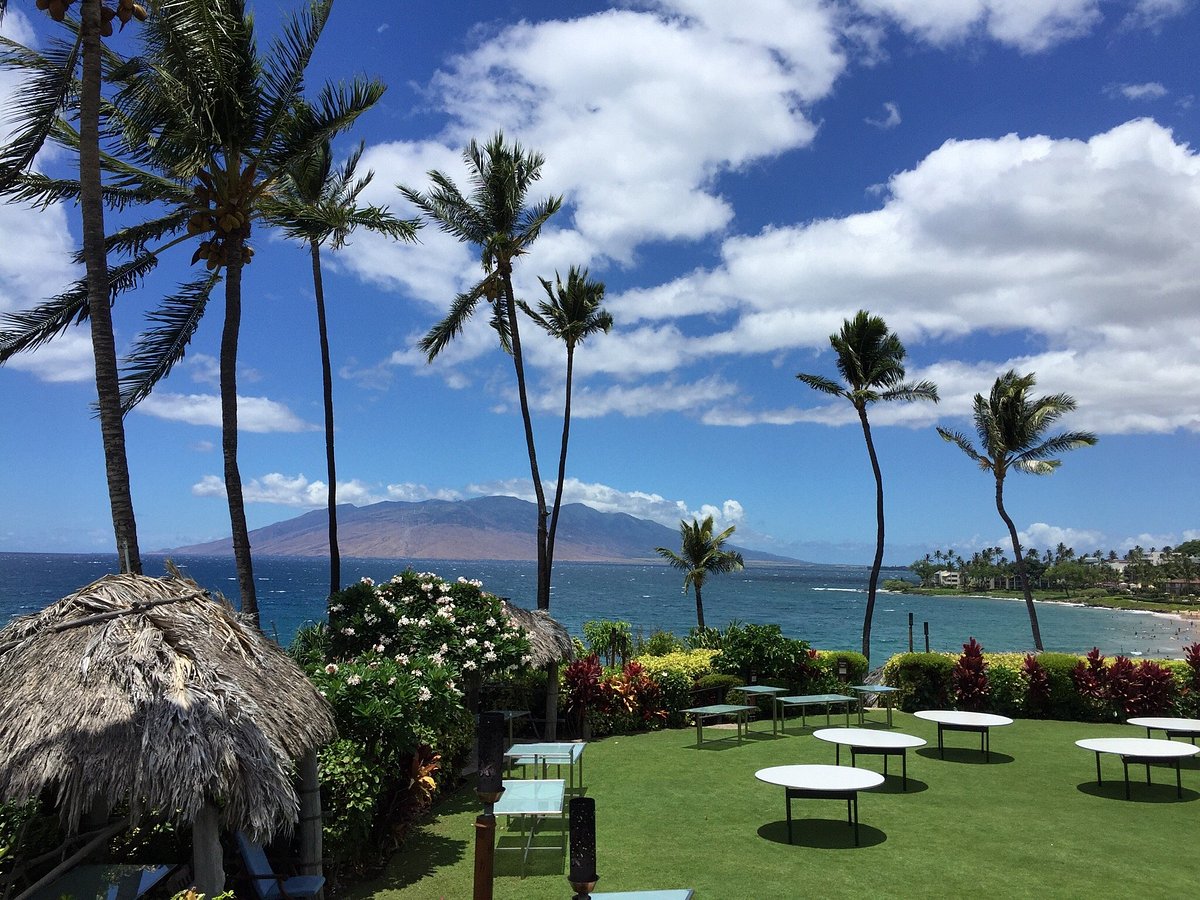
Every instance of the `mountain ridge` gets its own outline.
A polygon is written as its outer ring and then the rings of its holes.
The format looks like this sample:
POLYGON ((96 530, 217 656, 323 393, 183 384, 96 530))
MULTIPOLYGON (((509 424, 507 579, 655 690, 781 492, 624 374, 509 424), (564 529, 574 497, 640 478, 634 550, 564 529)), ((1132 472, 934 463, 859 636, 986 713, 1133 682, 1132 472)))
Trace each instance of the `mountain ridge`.
MULTIPOLYGON (((529 561, 536 559, 536 505, 517 497, 495 496, 463 500, 385 501, 361 507, 338 505, 339 551, 346 557, 529 561)), ((655 552, 656 546, 679 547, 679 530, 621 512, 603 512, 575 502, 561 507, 554 560, 566 562, 640 562, 660 559, 655 552)), ((250 542, 255 553, 277 556, 328 556, 327 512, 320 509, 250 531, 250 542)), ((205 555, 232 555, 231 540, 227 538, 173 548, 162 552, 205 555)), ((747 561, 787 565, 812 565, 804 561, 727 544, 747 561)))

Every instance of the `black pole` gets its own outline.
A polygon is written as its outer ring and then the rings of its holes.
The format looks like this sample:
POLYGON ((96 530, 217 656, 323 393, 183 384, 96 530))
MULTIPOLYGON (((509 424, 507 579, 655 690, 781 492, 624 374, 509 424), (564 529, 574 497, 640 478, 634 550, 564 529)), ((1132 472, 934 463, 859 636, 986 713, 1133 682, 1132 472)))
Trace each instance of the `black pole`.
POLYGON ((476 820, 475 864, 473 900, 493 900, 494 862, 496 822, 494 806, 504 791, 503 783, 504 717, 500 712, 488 712, 480 715, 478 732, 477 795, 483 804, 483 810, 476 820))
POLYGON ((930 652, 929 636, 929 624, 926 620, 923 624, 924 630, 925 648, 925 652, 928 653, 930 652))
POLYGON ((914 614, 911 612, 908 613, 908 649, 911 654, 914 649, 914 614))
POLYGON ((595 799, 590 797, 574 797, 569 802, 570 864, 568 881, 575 893, 574 900, 587 900, 594 889, 599 877, 596 871, 596 848, 595 799))

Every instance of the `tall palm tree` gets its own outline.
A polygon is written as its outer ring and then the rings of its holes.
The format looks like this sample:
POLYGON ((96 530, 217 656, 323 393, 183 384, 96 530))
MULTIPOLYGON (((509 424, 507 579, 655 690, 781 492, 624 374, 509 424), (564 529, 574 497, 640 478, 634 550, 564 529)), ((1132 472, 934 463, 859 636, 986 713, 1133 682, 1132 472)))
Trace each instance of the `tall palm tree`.
POLYGON ((876 485, 877 541, 869 580, 862 634, 862 652, 869 660, 872 619, 885 544, 884 493, 882 477, 867 412, 869 406, 876 402, 927 400, 937 403, 938 399, 937 386, 928 380, 912 384, 904 382, 906 350, 897 336, 889 330, 883 319, 861 309, 852 320, 845 320, 840 332, 830 335, 830 343, 837 355, 836 364, 844 382, 840 384, 821 376, 801 373, 796 377, 815 390, 844 398, 852 404, 860 421, 876 485))
POLYGON ((491 305, 491 325, 498 333, 502 348, 511 354, 516 374, 519 399, 537 507, 538 610, 550 608, 550 571, 547 562, 549 512, 540 475, 526 388, 526 381, 512 277, 515 260, 526 254, 548 219, 561 208, 562 197, 550 197, 527 207, 527 195, 540 176, 545 157, 535 152, 526 152, 517 142, 507 143, 499 131, 483 146, 472 140, 462 155, 470 173, 471 191, 465 196, 448 176, 436 170, 427 173, 434 186, 426 193, 398 184, 399 191, 442 230, 479 249, 484 277, 452 302, 448 315, 431 329, 419 344, 432 362, 461 331, 481 300, 491 305))
POLYGON ((282 228, 288 236, 307 243, 311 258, 320 346, 323 388, 328 495, 327 499, 331 594, 341 589, 340 562, 337 531, 333 390, 320 250, 323 244, 334 250, 343 248, 354 230, 360 227, 400 240, 415 241, 418 222, 398 219, 381 206, 357 206, 357 198, 373 179, 371 171, 356 180, 355 173, 365 147, 361 142, 341 168, 334 169, 331 142, 327 139, 312 155, 299 161, 285 173, 276 190, 266 197, 263 204, 266 221, 282 228))
MULTIPOLYGON (((79 201, 82 229, 82 260, 86 272, 82 283, 87 303, 79 312, 89 320, 105 469, 119 570, 140 575, 142 570, 125 443, 116 350, 111 316, 101 171, 102 37, 111 35, 114 11, 103 7, 100 0, 82 0, 79 26, 72 23, 74 39, 32 68, 37 74, 27 85, 27 94, 17 104, 16 135, 0 152, 0 193, 9 193, 36 156, 77 90, 79 122, 77 150, 79 165, 79 201)), ((32 64, 35 56, 10 41, 0 51, 0 63, 32 64)), ((115 12, 123 26, 132 18, 145 19, 144 9, 128 0, 122 0, 115 12)), ((0 363, 29 346, 13 342, 7 333, 0 337, 0 363)), ((49 5, 50 16, 61 23, 71 0, 49 5)), ((7 4, 0 1, 0 18, 7 4)))
POLYGON ((601 306, 605 291, 605 283, 588 279, 588 271, 571 266, 565 286, 556 271, 554 284, 543 278, 539 279, 549 299, 538 302, 537 311, 522 301, 517 301, 521 309, 552 337, 563 341, 566 347, 566 367, 563 423, 556 488, 549 523, 544 564, 547 570, 546 581, 552 568, 556 533, 564 485, 571 417, 574 354, 577 346, 588 337, 597 333, 609 333, 613 323, 612 315, 601 306))
POLYGON ((1045 432, 1063 415, 1075 409, 1076 401, 1065 393, 1031 399, 1028 392, 1036 383, 1035 374, 1019 375, 1012 369, 995 380, 989 398, 977 393, 974 398, 974 422, 979 441, 978 451, 964 434, 938 427, 937 431, 944 440, 955 444, 985 471, 990 471, 994 477, 996 507, 1009 532, 1017 568, 1025 596, 1035 648, 1039 651, 1044 650, 1024 557, 1015 525, 1004 507, 1003 494, 1005 477, 1011 469, 1036 475, 1049 475, 1062 464, 1053 456, 1081 447, 1094 445, 1098 438, 1090 432, 1070 431, 1047 437, 1045 432))
POLYGON ((677 554, 673 550, 663 547, 656 548, 656 552, 668 561, 672 567, 685 571, 684 590, 691 586, 695 592, 698 629, 705 629, 702 596, 703 585, 710 574, 723 574, 740 570, 744 567, 744 561, 740 553, 724 549, 725 542, 734 533, 736 526, 730 526, 714 537, 714 518, 710 514, 702 522, 694 518, 690 524, 685 519, 680 522, 681 552, 677 554))

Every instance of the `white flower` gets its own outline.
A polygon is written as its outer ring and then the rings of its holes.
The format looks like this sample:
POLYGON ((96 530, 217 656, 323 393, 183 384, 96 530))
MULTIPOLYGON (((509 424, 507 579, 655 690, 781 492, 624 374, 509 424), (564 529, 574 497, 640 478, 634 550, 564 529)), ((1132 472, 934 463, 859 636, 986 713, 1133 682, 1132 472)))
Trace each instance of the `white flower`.
POLYGON ((383 653, 385 649, 384 643, 380 643, 373 646, 372 650, 377 653, 383 653))
POLYGON ((477 646, 478 642, 476 638, 471 637, 466 639, 465 644, 466 647, 472 647, 477 646))
POLYGON ((357 674, 353 674, 347 678, 347 685, 359 685, 362 681, 362 677, 357 674))
POLYGON ((475 662, 471 660, 465 660, 462 666, 464 670, 472 670, 478 668, 475 662))
POLYGON ((339 603, 331 606, 329 611, 336 613, 341 613, 344 609, 344 605, 339 603))
POLYGON ((484 654, 484 659, 489 662, 497 660, 497 654, 493 651, 490 650, 484 654))
POLYGON ((394 658, 396 662, 402 665, 407 665, 409 661, 409 657, 405 654, 397 654, 394 658))
POLYGON ((488 650, 494 649, 495 645, 490 641, 484 640, 483 647, 488 650))
POLYGON ((338 666, 335 664, 329 663, 331 664, 326 665, 324 671, 328 674, 332 675, 338 673, 338 666))
POLYGON ((485 625, 490 628, 495 627, 497 623, 494 617, 488 617, 485 622, 485 625))
POLYGON ((449 593, 452 587, 444 582, 438 585, 439 590, 443 593, 449 593))
POLYGON ((360 581, 360 583, 370 586, 374 586, 375 582, 370 577, 363 576, 360 581))
POLYGON ((346 627, 342 629, 342 633, 347 636, 352 636, 356 633, 353 627, 346 627))
POLYGON ((432 698, 432 692, 426 687, 422 686, 418 692, 418 699, 423 702, 428 701, 432 698))
POLYGON ((425 591, 427 593, 433 591, 433 584, 426 582, 420 585, 421 590, 425 591))
POLYGON ((431 660, 434 664, 438 665, 442 665, 444 662, 444 656, 440 653, 435 653, 431 655, 431 660))
POLYGON ((411 674, 415 677, 419 677, 423 675, 422 670, 418 669, 413 669, 411 674))
POLYGON ((446 653, 449 649, 447 643, 442 643, 439 649, 442 654, 446 653))
POLYGON ((380 662, 376 661, 373 661, 368 664, 368 668, 373 670, 378 668, 380 662))
POLYGON ((396 678, 397 677, 393 676, 388 679, 387 685, 390 686, 394 685, 396 681, 396 678))

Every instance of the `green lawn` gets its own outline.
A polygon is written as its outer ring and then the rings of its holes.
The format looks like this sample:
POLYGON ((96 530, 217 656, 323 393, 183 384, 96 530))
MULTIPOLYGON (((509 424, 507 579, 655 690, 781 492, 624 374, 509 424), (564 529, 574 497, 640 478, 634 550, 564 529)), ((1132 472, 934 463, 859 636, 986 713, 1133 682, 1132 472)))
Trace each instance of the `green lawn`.
MULTIPOLYGON (((1076 738, 1102 736, 1145 737, 1144 731, 1125 725, 1023 721, 992 731, 992 762, 985 765, 976 734, 948 733, 946 760, 937 759, 935 725, 897 712, 895 728, 927 739, 933 747, 908 752, 909 792, 901 793, 898 773, 878 790, 860 793, 861 846, 855 848, 844 801, 793 800, 795 845, 787 845, 783 789, 757 782, 754 771, 772 765, 833 762, 834 749, 797 725, 785 737, 773 738, 762 721, 752 740, 694 747, 694 729, 603 739, 587 747, 584 786, 597 805, 599 891, 693 887, 698 898, 885 897, 956 897, 971 893, 1012 897, 1191 896, 1196 884, 1195 852, 1200 832, 1200 763, 1184 761, 1183 800, 1176 799, 1174 769, 1153 768, 1154 785, 1146 787, 1144 768, 1132 767, 1133 800, 1125 801, 1119 759, 1104 756, 1104 786, 1095 785, 1095 755, 1073 746, 1076 738)), ((473 820, 479 809, 472 790, 462 790, 443 804, 381 877, 344 892, 354 898, 464 898, 471 897, 473 820)), ((517 877, 518 854, 499 855, 495 898, 563 898, 571 895, 556 854, 533 855, 527 878, 517 877)), ((881 757, 866 757, 859 766, 881 770, 881 757)), ((899 773, 899 759, 891 759, 888 772, 899 773)))

